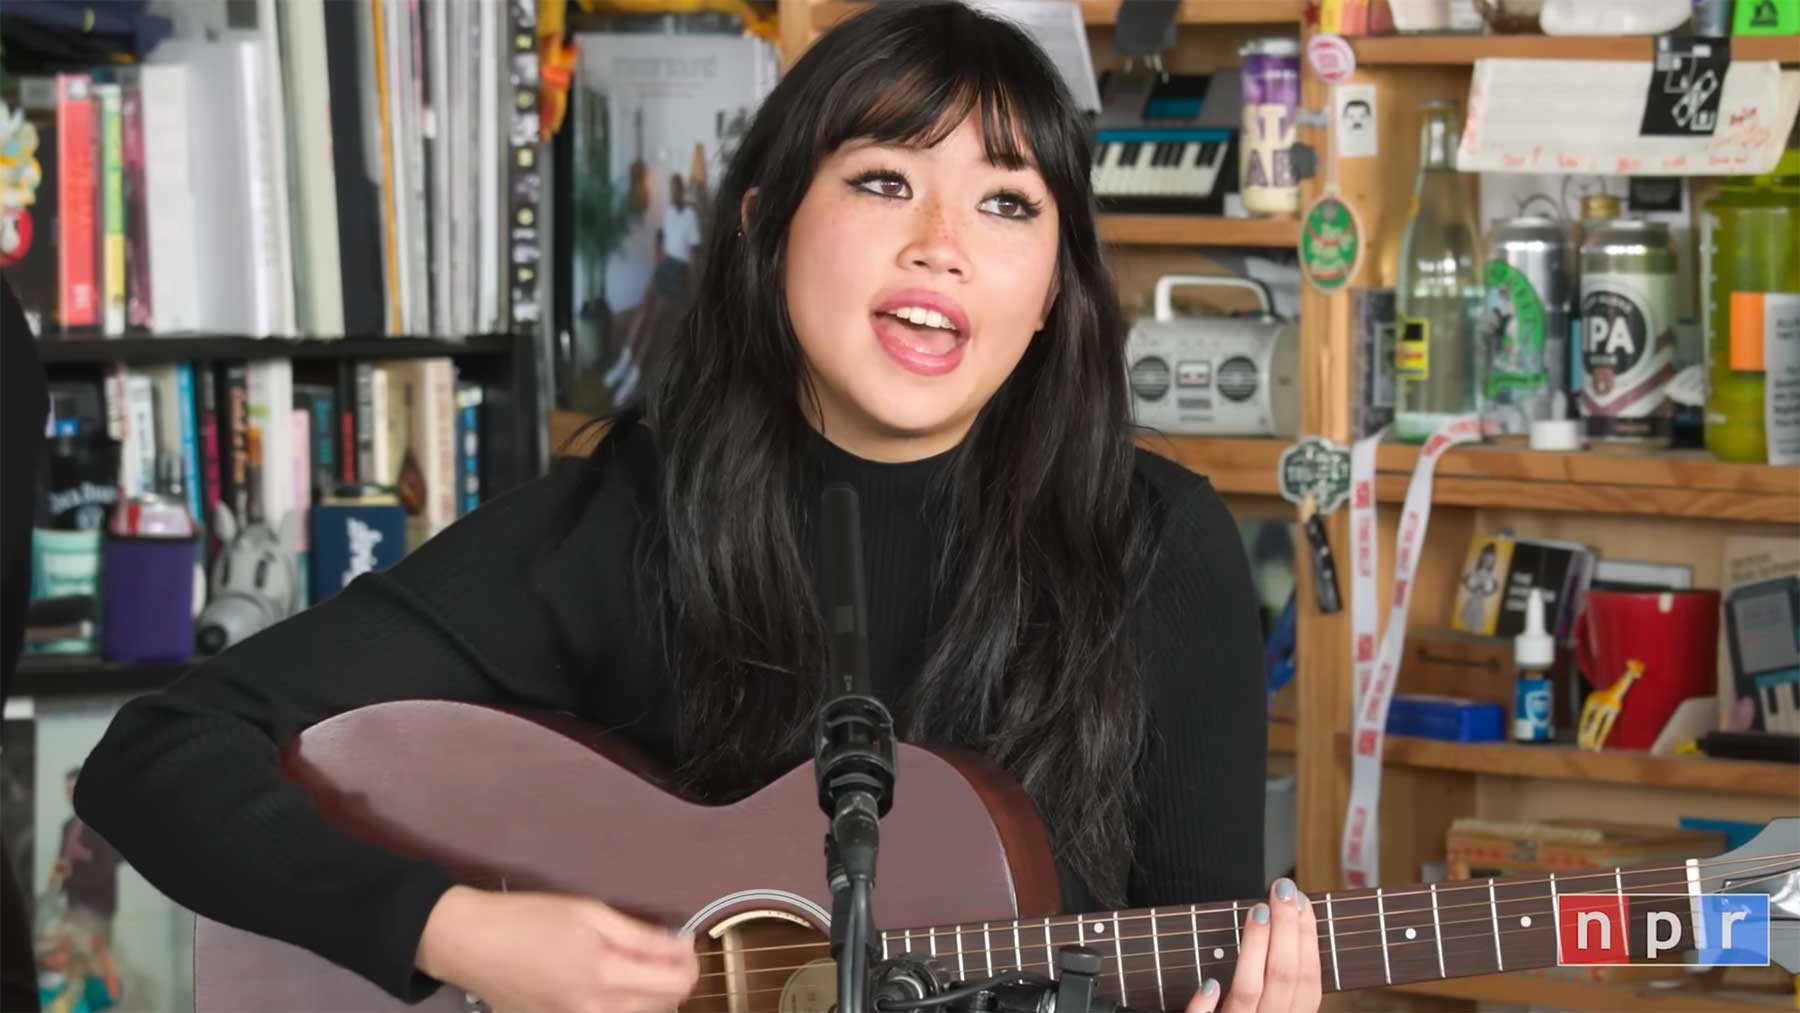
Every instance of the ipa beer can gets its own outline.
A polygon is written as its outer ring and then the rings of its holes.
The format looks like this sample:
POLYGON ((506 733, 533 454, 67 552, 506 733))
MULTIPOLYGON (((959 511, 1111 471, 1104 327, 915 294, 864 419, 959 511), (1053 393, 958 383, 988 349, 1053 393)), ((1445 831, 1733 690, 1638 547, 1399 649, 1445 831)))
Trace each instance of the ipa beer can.
POLYGON ((1666 224, 1632 219, 1587 223, 1581 250, 1580 314, 1582 379, 1578 405, 1590 440, 1607 442, 1668 443, 1672 434, 1673 406, 1666 389, 1678 371, 1676 321, 1676 256, 1666 224))

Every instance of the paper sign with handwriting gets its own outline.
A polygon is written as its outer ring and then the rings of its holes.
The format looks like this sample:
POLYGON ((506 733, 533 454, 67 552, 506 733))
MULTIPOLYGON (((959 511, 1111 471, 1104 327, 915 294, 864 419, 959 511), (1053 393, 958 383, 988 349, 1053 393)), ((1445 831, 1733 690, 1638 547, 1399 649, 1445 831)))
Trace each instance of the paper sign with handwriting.
POLYGON ((1772 60, 1731 64, 1722 83, 1717 125, 1708 137, 1640 134, 1653 68, 1652 62, 1485 59, 1475 63, 1458 161, 1461 171, 1627 175, 1733 175, 1766 173, 1774 168, 1800 105, 1800 72, 1784 72, 1772 60))

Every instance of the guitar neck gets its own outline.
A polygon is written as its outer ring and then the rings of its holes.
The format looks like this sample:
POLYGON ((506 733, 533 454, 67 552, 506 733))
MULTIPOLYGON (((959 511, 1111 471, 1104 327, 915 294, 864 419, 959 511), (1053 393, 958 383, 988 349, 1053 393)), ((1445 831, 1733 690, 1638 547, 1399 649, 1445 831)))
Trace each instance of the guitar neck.
MULTIPOLYGON (((1715 892, 1719 875, 1703 872, 1705 863, 1672 860, 1639 866, 1564 874, 1533 874, 1327 893, 1310 897, 1318 922, 1320 968, 1325 992, 1343 991, 1545 967, 1575 961, 1560 953, 1555 914, 1558 897, 1578 894, 1601 915, 1626 928, 1623 942, 1634 956, 1642 956, 1645 924, 1652 911, 1670 911, 1687 927, 1696 910, 1690 892, 1715 892)), ((1258 900, 1246 900, 882 932, 883 959, 910 952, 957 980, 981 980, 1014 968, 1055 976, 1056 949, 1073 943, 1100 953, 1107 994, 1131 1007, 1179 1008, 1205 978, 1217 978, 1228 988, 1244 925, 1258 900)), ((1588 927, 1596 944, 1602 931, 1596 917, 1588 927)))

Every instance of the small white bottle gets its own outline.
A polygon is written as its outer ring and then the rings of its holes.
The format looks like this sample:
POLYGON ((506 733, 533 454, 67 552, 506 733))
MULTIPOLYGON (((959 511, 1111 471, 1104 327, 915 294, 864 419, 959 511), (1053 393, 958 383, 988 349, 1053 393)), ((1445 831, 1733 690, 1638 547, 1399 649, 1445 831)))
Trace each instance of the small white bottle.
POLYGON ((1555 658, 1555 642, 1545 629, 1544 596, 1541 589, 1534 589, 1529 594, 1525 629, 1515 637, 1514 648, 1517 673, 1513 730, 1513 739, 1518 742, 1549 742, 1554 736, 1553 682, 1551 676, 1555 658))

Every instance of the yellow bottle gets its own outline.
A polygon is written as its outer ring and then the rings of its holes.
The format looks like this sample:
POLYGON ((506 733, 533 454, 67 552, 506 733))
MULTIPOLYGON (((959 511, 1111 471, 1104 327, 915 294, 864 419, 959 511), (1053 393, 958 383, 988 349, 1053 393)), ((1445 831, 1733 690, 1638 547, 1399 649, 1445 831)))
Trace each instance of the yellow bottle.
POLYGON ((1727 460, 1755 462, 1767 461, 1764 403, 1763 343, 1765 330, 1779 320, 1800 320, 1800 150, 1786 150, 1773 174, 1755 177, 1737 177, 1722 183, 1717 196, 1704 205, 1701 223, 1701 285, 1709 380, 1705 419, 1705 445, 1715 456, 1727 460))

